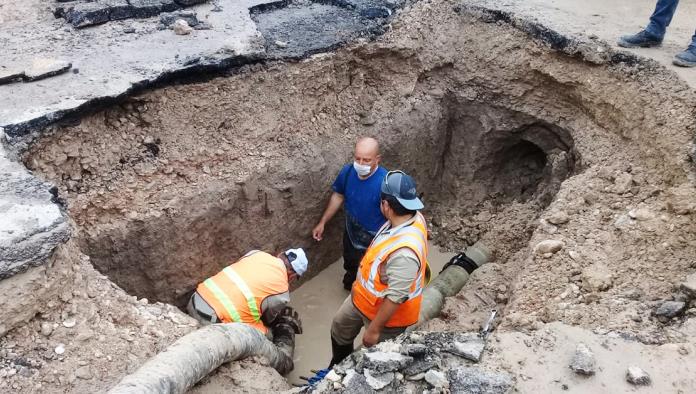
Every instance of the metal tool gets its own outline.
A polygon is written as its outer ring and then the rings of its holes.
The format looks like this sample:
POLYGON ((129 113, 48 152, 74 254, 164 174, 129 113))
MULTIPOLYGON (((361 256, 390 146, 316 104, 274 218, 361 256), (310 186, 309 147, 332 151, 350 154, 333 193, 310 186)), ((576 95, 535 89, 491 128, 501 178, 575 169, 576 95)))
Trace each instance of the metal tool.
POLYGON ((489 335, 490 331, 492 331, 492 324, 495 318, 497 313, 497 309, 492 309, 489 317, 486 323, 481 331, 479 335, 484 339, 489 335))

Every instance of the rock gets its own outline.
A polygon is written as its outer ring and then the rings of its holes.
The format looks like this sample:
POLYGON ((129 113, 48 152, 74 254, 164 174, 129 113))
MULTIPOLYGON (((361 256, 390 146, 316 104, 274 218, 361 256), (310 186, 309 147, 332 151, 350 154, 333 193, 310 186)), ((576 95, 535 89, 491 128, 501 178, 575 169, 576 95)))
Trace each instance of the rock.
POLYGON ((444 388, 449 386, 449 382, 445 374, 439 371, 435 370, 430 370, 424 374, 424 378, 429 384, 436 388, 444 388))
POLYGON ((667 301, 662 303, 655 312, 655 315, 662 320, 667 320, 677 316, 681 314, 685 311, 686 307, 686 303, 681 301, 667 301))
POLYGON ((40 331, 41 335, 46 336, 46 337, 50 336, 53 331, 53 326, 52 324, 47 322, 42 322, 41 325, 40 331))
POLYGON ((288 45, 288 43, 283 41, 277 40, 275 40, 274 43, 277 47, 282 48, 286 48, 288 45))
POLYGON ((417 357, 422 356, 426 354, 428 350, 427 346, 423 344, 404 344, 401 349, 401 353, 408 356, 417 357))
POLYGON ((644 221, 652 219, 655 217, 653 213, 647 209, 641 208, 640 209, 636 209, 629 211, 628 216, 633 219, 636 220, 640 221, 644 221))
POLYGON ((546 221, 554 225, 558 225, 567 223, 569 221, 569 217, 567 213, 563 211, 553 211, 546 219, 546 221))
POLYGON ((407 356, 394 352, 370 352, 365 354, 364 359, 364 367, 373 370, 378 373, 391 372, 397 371, 406 367, 413 362, 413 357, 407 356))
POLYGON ((76 319, 72 318, 63 321, 62 325, 67 328, 70 328, 75 327, 76 323, 77 325, 76 319))
POLYGON ((602 264, 596 263, 584 269, 581 274, 583 288, 589 292, 594 292, 605 291, 612 287, 613 281, 612 274, 607 267, 602 264))
POLYGON ((54 76, 68 71, 72 67, 71 63, 64 61, 55 59, 43 58, 37 58, 32 61, 31 66, 24 71, 24 81, 35 81, 54 76))
POLYGON ((173 0, 128 0, 129 4, 131 5, 134 18, 147 18, 155 16, 159 14, 174 11, 181 7, 173 0))
POLYGON ((173 25, 173 31, 178 35, 186 35, 190 34, 193 30, 186 21, 182 19, 178 19, 173 25))
POLYGON ((651 379, 649 375, 643 370, 639 367, 635 366, 629 366, 626 372, 626 380, 630 383, 636 385, 650 385, 651 379))
POLYGON ((174 12, 164 13, 159 16, 160 23, 168 28, 173 26, 177 20, 183 20, 187 22, 189 26, 193 27, 197 26, 200 22, 197 17, 197 13, 192 11, 180 11, 178 12, 174 12))
POLYGON ((564 247, 564 243, 562 241, 554 240, 545 240, 540 242, 535 246, 534 250, 536 254, 543 255, 549 253, 553 254, 559 251, 564 247))
POLYGON ((629 174, 624 172, 619 175, 615 178, 613 187, 612 191, 617 194, 624 194, 630 191, 632 187, 633 183, 633 177, 629 174))
POLYGON ((59 344, 55 347, 54 352, 59 355, 61 355, 65 353, 65 345, 61 343, 62 344, 59 344))
POLYGON ((423 380, 425 376, 425 373, 423 372, 417 374, 409 376, 406 376, 406 380, 413 381, 423 380))
POLYGON ((388 385, 394 380, 395 376, 394 372, 389 372, 381 374, 375 373, 368 369, 365 369, 364 374, 368 385, 375 390, 380 390, 388 385))
POLYGON ((82 28, 99 24, 105 23, 112 20, 119 20, 131 18, 134 16, 135 9, 129 4, 127 0, 99 0, 99 1, 79 3, 66 7, 61 13, 65 20, 77 28, 82 28))
POLYGON ((678 215, 687 215, 696 212, 696 194, 693 190, 693 187, 688 184, 684 184, 677 188, 670 189, 667 195, 667 206, 668 210, 678 215))
POLYGON ((513 383, 511 378, 508 374, 490 372, 482 370, 478 368, 468 367, 460 367, 449 371, 447 375, 450 386, 450 393, 475 393, 498 394, 506 394, 511 388, 513 383))
POLYGON ((326 374, 325 378, 333 382, 337 382, 341 381, 341 376, 337 374, 333 369, 326 374))
POLYGON ((572 360, 569 366, 571 370, 578 374, 590 376, 594 374, 596 366, 596 361, 594 355, 590 349, 583 343, 579 343, 576 348, 576 350, 572 360))
POLYGON ((75 375, 77 378, 87 380, 92 379, 93 376, 89 367, 90 366, 83 366, 75 370, 75 375))
POLYGON ((483 352, 485 346, 485 342, 480 338, 474 338, 470 341, 463 342, 455 341, 453 342, 451 347, 447 349, 447 351, 458 356, 462 357, 471 361, 478 362, 480 359, 483 352))
POLYGON ((686 277, 685 281, 680 284, 680 288, 682 292, 684 292, 686 296, 690 299, 696 299, 696 272, 686 277))
POLYGON ((416 361, 402 371, 404 375, 408 377, 418 375, 423 373, 435 367, 438 364, 433 360, 425 360, 421 359, 416 361))
POLYGON ((347 373, 342 382, 343 386, 345 386, 344 394, 356 394, 371 393, 375 393, 375 391, 367 382, 366 377, 362 374, 357 373, 354 369, 349 369, 347 373))
POLYGON ((189 6, 203 3, 209 0, 175 0, 175 2, 182 6, 189 6))

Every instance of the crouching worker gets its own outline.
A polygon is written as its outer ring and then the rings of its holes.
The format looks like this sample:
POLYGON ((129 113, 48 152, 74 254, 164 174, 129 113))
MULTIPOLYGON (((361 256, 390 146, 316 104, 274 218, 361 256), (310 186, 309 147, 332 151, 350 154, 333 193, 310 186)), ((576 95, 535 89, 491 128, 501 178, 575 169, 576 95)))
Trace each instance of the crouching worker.
POLYGON ((415 182, 411 177, 400 171, 391 171, 386 176, 381 185, 380 209, 387 221, 377 233, 361 261, 350 295, 344 302, 334 317, 331 330, 332 350, 333 354, 330 366, 339 363, 353 351, 353 342, 364 325, 363 346, 370 347, 383 340, 393 338, 404 332, 407 327, 418 322, 423 289, 429 276, 427 258, 427 224, 420 211, 424 206, 417 196, 415 182))
POLYGON ((255 250, 248 253, 238 261, 224 268, 221 272, 199 284, 188 303, 187 312, 202 324, 239 322, 247 324, 267 335, 270 327, 274 326, 278 321, 295 321, 296 333, 302 332, 297 313, 287 306, 290 299, 289 293, 290 285, 307 270, 308 261, 303 249, 290 249, 276 256, 255 250))

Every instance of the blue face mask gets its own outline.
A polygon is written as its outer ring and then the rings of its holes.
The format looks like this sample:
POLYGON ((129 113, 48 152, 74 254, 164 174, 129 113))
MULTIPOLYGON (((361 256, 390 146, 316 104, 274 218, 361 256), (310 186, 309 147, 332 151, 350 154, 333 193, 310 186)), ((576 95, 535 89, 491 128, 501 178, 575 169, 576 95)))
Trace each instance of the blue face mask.
POLYGON ((370 165, 362 165, 354 161, 353 166, 354 168, 360 177, 365 177, 369 175, 372 169, 370 165))

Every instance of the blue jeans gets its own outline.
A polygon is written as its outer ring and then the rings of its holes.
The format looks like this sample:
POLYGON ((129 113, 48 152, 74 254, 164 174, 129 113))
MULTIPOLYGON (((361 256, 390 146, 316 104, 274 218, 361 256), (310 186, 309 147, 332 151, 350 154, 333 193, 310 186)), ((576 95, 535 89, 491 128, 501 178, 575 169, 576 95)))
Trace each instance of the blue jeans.
MULTIPOLYGON (((657 0, 656 9, 650 18, 650 22, 645 30, 654 36, 659 39, 663 38, 677 8, 679 0, 657 0)), ((696 33, 692 36, 692 41, 689 47, 690 50, 696 52, 696 33)))

